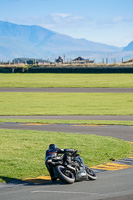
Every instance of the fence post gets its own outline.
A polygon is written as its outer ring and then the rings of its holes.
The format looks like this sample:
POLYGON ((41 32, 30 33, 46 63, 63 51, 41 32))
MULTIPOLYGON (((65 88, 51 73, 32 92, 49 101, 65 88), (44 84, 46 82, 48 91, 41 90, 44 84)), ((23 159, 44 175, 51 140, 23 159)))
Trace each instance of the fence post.
POLYGON ((25 70, 23 66, 22 71, 23 74, 25 70))
POLYGON ((14 73, 14 67, 12 67, 12 73, 14 73))

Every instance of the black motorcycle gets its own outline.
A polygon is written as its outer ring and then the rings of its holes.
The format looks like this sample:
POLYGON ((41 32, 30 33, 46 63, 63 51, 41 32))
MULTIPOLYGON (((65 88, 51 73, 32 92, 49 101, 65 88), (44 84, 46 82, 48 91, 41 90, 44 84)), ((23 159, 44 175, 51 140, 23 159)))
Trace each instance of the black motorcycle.
POLYGON ((52 165, 55 177, 56 177, 63 182, 67 184, 71 184, 75 182, 75 181, 90 180, 96 180, 97 178, 97 177, 93 170, 88 167, 85 165, 84 164, 83 160, 78 153, 80 152, 76 150, 77 151, 71 152, 66 152, 60 156, 56 154, 58 153, 52 152, 51 153, 51 158, 46 161, 46 163, 52 165))

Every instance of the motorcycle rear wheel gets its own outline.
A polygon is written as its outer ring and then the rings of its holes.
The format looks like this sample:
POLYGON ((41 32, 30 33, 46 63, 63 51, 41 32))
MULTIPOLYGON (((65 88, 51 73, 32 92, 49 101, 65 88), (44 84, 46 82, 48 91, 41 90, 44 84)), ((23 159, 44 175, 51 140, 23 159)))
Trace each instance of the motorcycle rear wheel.
POLYGON ((75 182, 75 177, 73 173, 65 167, 61 165, 57 165, 56 167, 55 165, 54 171, 57 177, 63 182, 67 184, 71 184, 75 182))
POLYGON ((89 179, 92 180, 96 180, 97 178, 97 177, 94 171, 90 168, 86 166, 85 165, 85 169, 87 173, 89 179))

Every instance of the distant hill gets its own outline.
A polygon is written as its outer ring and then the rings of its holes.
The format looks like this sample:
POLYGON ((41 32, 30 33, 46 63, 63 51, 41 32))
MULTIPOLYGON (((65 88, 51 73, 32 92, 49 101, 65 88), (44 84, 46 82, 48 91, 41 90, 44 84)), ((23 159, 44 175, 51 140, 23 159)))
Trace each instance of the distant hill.
POLYGON ((127 45, 127 46, 123 48, 123 51, 133 51, 133 41, 131 42, 127 45))
POLYGON ((85 51, 90 52, 88 51, 95 52, 108 52, 119 51, 120 49, 121 48, 100 43, 90 41, 83 39, 75 39, 66 35, 60 34, 41 27, 35 25, 31 26, 25 25, 19 25, 7 22, 0 21, 0 60, 12 59, 18 57, 23 57, 42 58, 47 59, 45 58, 50 57, 53 55, 58 55, 67 53, 72 52, 80 52, 78 53, 85 51))

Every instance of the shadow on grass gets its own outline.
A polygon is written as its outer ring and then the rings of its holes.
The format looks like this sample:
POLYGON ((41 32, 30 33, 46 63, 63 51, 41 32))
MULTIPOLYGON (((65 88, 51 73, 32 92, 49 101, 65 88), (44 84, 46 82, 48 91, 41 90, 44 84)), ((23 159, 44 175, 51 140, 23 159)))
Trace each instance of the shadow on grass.
POLYGON ((13 178, 8 177, 0 176, 0 178, 4 183, 8 184, 17 185, 21 185, 19 184, 27 186, 25 185, 54 185, 52 184, 60 185, 64 185, 64 183, 62 183, 62 182, 58 180, 54 182, 50 181, 52 180, 38 179, 40 178, 36 179, 30 179, 30 178, 27 180, 26 181, 24 180, 13 178))

